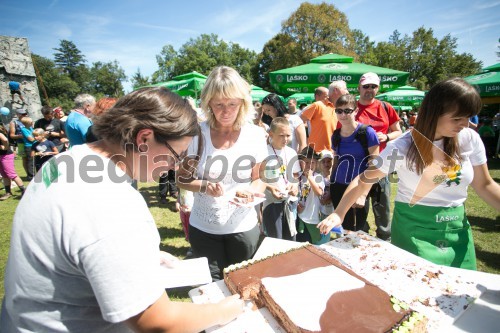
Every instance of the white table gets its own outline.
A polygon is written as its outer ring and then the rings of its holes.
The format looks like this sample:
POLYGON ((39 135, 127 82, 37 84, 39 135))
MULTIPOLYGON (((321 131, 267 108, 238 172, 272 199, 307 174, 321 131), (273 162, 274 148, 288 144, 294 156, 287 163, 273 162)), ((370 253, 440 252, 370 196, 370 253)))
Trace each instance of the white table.
MULTIPOLYGON (((444 275, 453 280, 468 281, 469 286, 473 282, 475 287, 479 288, 484 292, 466 310, 458 316, 441 320, 429 327, 430 331, 463 332, 500 332, 500 275, 491 274, 447 267, 435 265, 398 248, 386 242, 381 241, 362 232, 350 234, 346 239, 337 239, 321 246, 339 260, 346 263, 356 272, 364 267, 361 263, 364 259, 359 260, 359 255, 376 260, 377 265, 386 262, 389 266, 391 258, 410 266, 415 262, 416 267, 423 267, 441 271, 444 275), (377 241, 376 251, 387 251, 385 252, 373 253, 363 244, 377 241), (361 240, 362 244, 355 244, 361 240), (350 236, 352 241, 348 242, 350 236)), ((275 332, 285 332, 283 328, 279 325, 266 308, 258 309, 251 309, 250 304, 244 313, 232 322, 224 326, 213 327, 205 331, 218 333, 227 332, 235 333, 252 332, 258 333, 275 332)), ((190 290, 189 295, 194 303, 205 303, 216 302, 231 294, 222 280, 190 290)), ((253 258, 260 259, 281 251, 285 251, 301 245, 301 243, 287 241, 266 237, 253 258)), ((414 283, 413 287, 408 281, 400 281, 403 279, 384 279, 382 271, 372 282, 391 294, 396 295, 398 283, 402 283, 410 291, 414 288, 418 289, 420 283, 414 283)), ((367 261, 367 270, 373 262, 367 261)), ((425 315, 424 311, 417 309, 425 315)), ((368 276, 362 275, 369 280, 368 276)), ((387 274, 394 274, 394 271, 387 274)))

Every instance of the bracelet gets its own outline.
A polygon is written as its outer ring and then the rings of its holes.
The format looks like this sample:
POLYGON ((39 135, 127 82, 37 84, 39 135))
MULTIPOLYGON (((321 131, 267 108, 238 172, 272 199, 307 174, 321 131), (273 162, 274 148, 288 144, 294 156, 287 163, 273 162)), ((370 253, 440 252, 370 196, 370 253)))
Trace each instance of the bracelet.
POLYGON ((386 135, 386 142, 389 142, 390 140, 390 136, 389 138, 388 134, 384 134, 386 135))

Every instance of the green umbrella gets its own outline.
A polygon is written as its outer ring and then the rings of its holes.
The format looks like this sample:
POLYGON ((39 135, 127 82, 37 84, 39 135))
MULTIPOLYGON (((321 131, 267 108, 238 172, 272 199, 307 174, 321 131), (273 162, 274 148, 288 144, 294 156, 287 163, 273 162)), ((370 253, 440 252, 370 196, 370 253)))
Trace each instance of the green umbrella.
POLYGON ((381 94, 377 95, 376 98, 383 101, 386 101, 396 106, 419 106, 422 102, 425 96, 425 92, 411 86, 403 86, 398 89, 381 94))
POLYGON ((286 98, 287 101, 292 98, 295 98, 297 102, 297 105, 304 104, 302 103, 309 104, 314 103, 315 101, 314 93, 296 93, 291 95, 286 98))
POLYGON ((295 93, 312 93, 319 86, 323 86, 327 87, 332 81, 339 80, 344 80, 347 84, 349 91, 356 92, 360 77, 365 73, 370 72, 375 72, 380 76, 381 80, 380 91, 382 92, 395 89, 400 86, 404 86, 410 73, 391 69, 352 62, 354 58, 336 54, 328 54, 313 59, 307 64, 285 69, 275 71, 270 73, 270 82, 274 89, 280 93, 287 95, 295 93))
POLYGON ((202 89, 206 81, 206 78, 193 77, 188 79, 180 80, 174 80, 165 82, 157 83, 150 86, 159 86, 164 87, 182 96, 190 96, 196 99, 198 99, 202 89))
POLYGON ((257 101, 261 102, 263 98, 269 94, 271 93, 267 91, 260 87, 253 85, 251 85, 251 93, 252 101, 257 101))
POLYGON ((491 71, 487 72, 466 77, 465 80, 472 85, 477 89, 481 97, 500 97, 500 62, 498 64, 484 68, 487 69, 491 69, 491 71))
POLYGON ((194 78, 207 79, 208 77, 202 74, 195 71, 192 71, 192 72, 179 75, 174 77, 173 79, 176 80, 182 80, 194 78))

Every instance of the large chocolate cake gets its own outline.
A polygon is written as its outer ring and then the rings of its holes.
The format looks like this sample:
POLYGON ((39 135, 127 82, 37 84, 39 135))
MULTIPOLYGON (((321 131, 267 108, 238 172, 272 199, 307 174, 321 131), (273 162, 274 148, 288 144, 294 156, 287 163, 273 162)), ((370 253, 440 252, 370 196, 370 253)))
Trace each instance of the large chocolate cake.
POLYGON ((224 272, 225 283, 233 294, 238 293, 245 299, 252 299, 258 307, 266 307, 288 332, 385 332, 398 331, 425 332, 425 318, 411 310, 404 304, 397 301, 382 290, 347 268, 329 254, 311 245, 301 247, 260 260, 246 262, 226 268, 224 272))

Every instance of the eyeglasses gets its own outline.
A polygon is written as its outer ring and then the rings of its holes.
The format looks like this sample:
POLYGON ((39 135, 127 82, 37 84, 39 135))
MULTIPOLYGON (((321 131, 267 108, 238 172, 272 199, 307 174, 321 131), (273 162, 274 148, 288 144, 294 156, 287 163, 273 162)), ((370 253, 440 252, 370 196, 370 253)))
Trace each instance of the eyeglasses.
POLYGON ((372 84, 368 84, 366 85, 362 85, 362 88, 365 89, 370 89, 368 88, 374 89, 378 88, 378 85, 372 84))
POLYGON ((222 102, 215 103, 211 103, 210 106, 212 109, 213 110, 220 111, 224 111, 224 109, 229 109, 227 110, 233 111, 237 109, 241 106, 242 102, 242 100, 238 100, 232 99, 228 104, 220 103, 222 102))
POLYGON ((354 109, 349 108, 343 109, 337 109, 339 108, 335 109, 335 113, 338 114, 342 114, 342 113, 346 114, 350 114, 354 112, 354 109))
POLYGON ((181 163, 182 159, 180 155, 165 141, 166 142, 164 142, 166 146, 170 151, 173 155, 175 159, 175 164, 177 165, 181 163))

